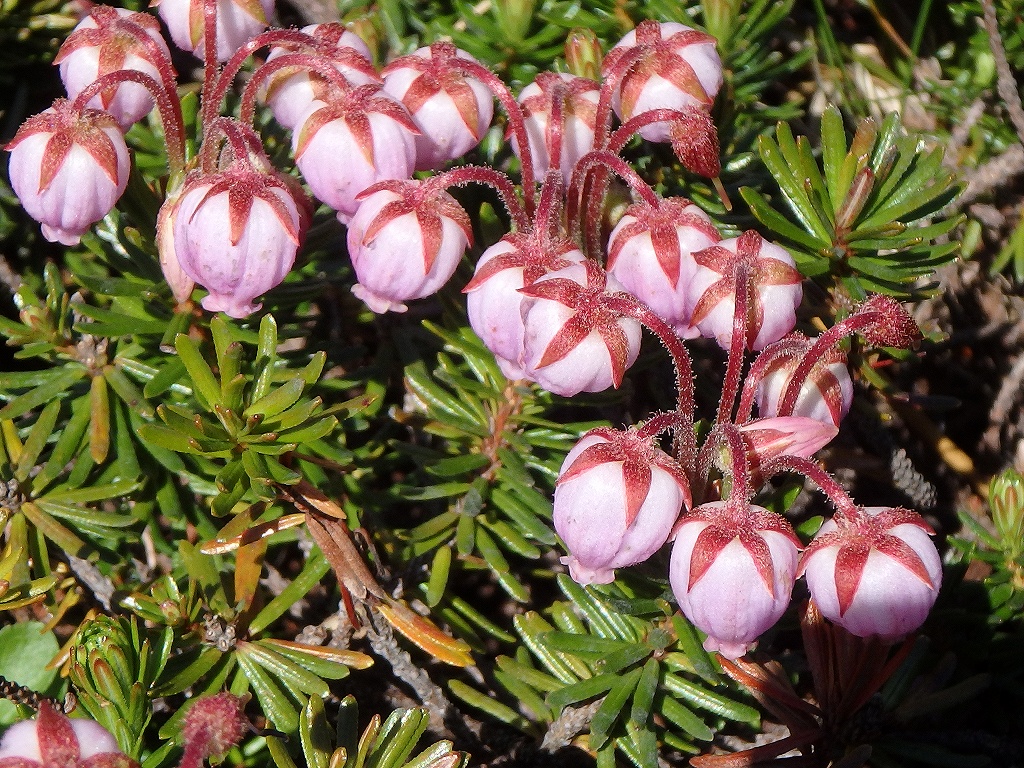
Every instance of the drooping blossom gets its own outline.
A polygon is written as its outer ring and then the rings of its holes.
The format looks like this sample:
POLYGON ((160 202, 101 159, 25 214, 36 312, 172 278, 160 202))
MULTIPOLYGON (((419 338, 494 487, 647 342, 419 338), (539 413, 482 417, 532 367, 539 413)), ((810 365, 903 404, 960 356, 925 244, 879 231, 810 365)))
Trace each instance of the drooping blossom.
POLYGON ((934 533, 917 512, 900 508, 868 507, 858 509, 857 514, 837 516, 825 523, 803 553, 800 568, 816 605, 824 616, 858 637, 877 636, 884 640, 895 641, 920 628, 937 597, 942 575, 941 559, 929 536, 934 533))
POLYGON ((493 354, 503 374, 512 381, 527 375, 523 367, 524 327, 522 307, 527 298, 520 290, 546 274, 583 261, 585 256, 569 238, 552 236, 541 228, 511 232, 483 253, 477 263, 474 276, 463 290, 467 295, 467 312, 471 327, 493 354))
POLYGON ((593 262, 587 260, 544 275, 520 291, 529 298, 522 305, 524 331, 522 359, 527 376, 549 391, 568 397, 584 392, 598 392, 620 384, 626 369, 634 363, 639 353, 642 327, 637 321, 609 308, 608 296, 623 291, 622 285, 593 262))
POLYGON ((675 535, 670 562, 670 583, 679 606, 688 619, 708 636, 703 646, 730 659, 739 658, 753 646, 758 637, 777 622, 789 604, 797 570, 799 541, 784 518, 763 508, 742 502, 716 501, 701 505, 685 516, 675 535))
POLYGON ((581 584, 608 583, 614 579, 614 569, 645 561, 665 543, 684 505, 690 505, 690 489, 683 471, 672 458, 655 446, 652 438, 643 436, 635 430, 621 431, 599 427, 586 434, 569 453, 562 465, 554 496, 554 525, 570 553, 562 562, 568 564, 572 578, 581 584))
MULTIPOLYGON (((838 426, 849 411, 853 396, 853 386, 844 352, 838 347, 831 347, 824 350, 802 383, 792 413, 779 414, 779 406, 798 366, 811 349, 814 342, 798 333, 791 333, 776 343, 785 349, 772 355, 755 390, 755 400, 761 417, 788 416, 802 416, 838 426)), ((765 355, 773 350, 767 348, 765 355)))
POLYGON ((418 130, 404 106, 376 85, 365 85, 344 92, 332 91, 329 102, 314 100, 299 121, 299 126, 293 135, 293 148, 296 164, 315 196, 338 212, 338 219, 346 225, 359 206, 358 195, 372 185, 382 180, 409 179, 415 167, 415 140, 418 130))
MULTIPOLYGON (((84 88, 103 76, 121 70, 134 70, 150 76, 160 84, 165 76, 174 77, 169 50, 160 33, 159 21, 150 14, 133 12, 126 9, 97 5, 75 28, 62 45, 54 61, 58 65, 61 78, 70 99, 74 99, 84 88)), ((96 95, 87 103, 88 107, 111 113, 125 132, 153 109, 154 99, 151 93, 140 83, 125 82, 96 95)))
POLYGON ((689 287, 692 304, 691 322, 703 336, 716 339, 721 346, 728 351, 732 338, 737 292, 741 276, 747 287, 746 339, 744 347, 756 351, 781 338, 794 328, 796 309, 802 298, 801 276, 795 269, 793 259, 785 249, 763 239, 756 231, 749 230, 737 238, 728 239, 694 254, 698 268, 689 287))
MULTIPOLYGON (((621 74, 621 81, 613 94, 612 107, 623 122, 649 111, 660 109, 683 111, 690 109, 708 110, 723 82, 722 64, 716 49, 716 40, 707 34, 675 22, 662 23, 646 20, 629 32, 610 50, 603 63, 602 71, 605 77, 621 74), (627 56, 637 55, 633 49, 640 49, 639 59, 622 74, 618 72, 627 56)), ((643 127, 639 132, 648 141, 663 142, 670 140, 670 123, 659 122, 643 127)))
POLYGON ((464 155, 479 143, 490 124, 493 116, 493 96, 489 88, 477 78, 464 73, 460 68, 459 61, 477 63, 471 55, 443 40, 390 62, 383 70, 385 90, 405 105, 420 131, 416 141, 416 170, 432 170, 464 155))
POLYGON ((657 205, 640 202, 630 206, 610 235, 606 268, 626 289, 653 310, 681 336, 690 338, 698 333, 690 324, 690 285, 698 266, 692 254, 718 243, 721 238, 706 213, 683 197, 658 200, 657 205))
MULTIPOLYGON (((550 166, 556 136, 560 136, 560 169, 567 187, 574 168, 581 157, 594 148, 597 112, 600 90, 599 84, 589 79, 562 73, 544 72, 522 90, 518 98, 521 106, 536 178, 542 178, 550 166), (551 122, 554 101, 560 94, 562 99, 561 110, 562 120, 556 131, 551 122)), ((520 155, 516 138, 510 133, 511 146, 516 155, 520 155)))
POLYGON ((0 768, 138 768, 138 763, 123 753, 112 735, 96 722, 84 719, 71 719, 59 711, 48 701, 42 701, 36 719, 17 722, 6 730, 0 743, 0 768))
POLYGON ((406 311, 406 302, 433 294, 450 279, 472 239, 471 223, 466 213, 452 196, 428 182, 407 180, 382 182, 369 189, 349 224, 347 235, 348 250, 358 282, 351 290, 375 312, 406 311))
POLYGON ((32 218, 40 222, 43 235, 47 240, 70 246, 77 244, 91 225, 108 214, 126 188, 130 169, 129 155, 122 132, 114 118, 105 112, 88 109, 77 111, 67 100, 57 99, 51 108, 26 120, 6 148, 11 153, 9 171, 11 184, 22 205, 32 218))

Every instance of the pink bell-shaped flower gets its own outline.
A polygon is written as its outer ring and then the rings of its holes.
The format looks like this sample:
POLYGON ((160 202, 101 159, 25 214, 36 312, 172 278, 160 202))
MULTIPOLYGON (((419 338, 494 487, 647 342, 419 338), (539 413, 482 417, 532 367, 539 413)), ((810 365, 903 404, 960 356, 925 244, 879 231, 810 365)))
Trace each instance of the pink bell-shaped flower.
MULTIPOLYGON (((371 84, 380 84, 381 80, 371 61, 370 50, 362 39, 339 23, 325 23, 306 26, 299 30, 311 37, 311 49, 307 50, 296 44, 288 43, 273 46, 267 58, 268 64, 284 54, 304 51, 330 63, 353 87, 371 84)), ((315 100, 327 101, 331 86, 317 72, 298 66, 290 66, 276 71, 268 77, 261 94, 278 123, 289 130, 295 130, 301 118, 315 100)))
MULTIPOLYGON (((610 50, 604 61, 602 71, 606 78, 618 73, 624 59, 635 48, 642 49, 636 63, 627 69, 613 95, 612 102, 613 109, 623 122, 649 111, 660 109, 683 111, 690 109, 708 110, 723 82, 722 64, 713 37, 678 23, 660 23, 648 20, 642 22, 610 50)), ((659 122, 641 128, 640 133, 648 141, 663 142, 670 140, 670 123, 659 122)))
POLYGON ((0 768, 108 768, 138 768, 138 763, 123 753, 112 735, 96 722, 84 719, 71 719, 59 711, 48 701, 42 701, 36 719, 17 722, 6 730, 0 743, 0 768))
MULTIPOLYGON (((224 62, 250 39, 265 29, 274 13, 274 0, 217 0, 216 15, 216 61, 224 62)), ((200 58, 204 57, 205 48, 204 29, 204 0, 153 0, 152 4, 157 6, 160 17, 164 20, 173 41, 178 48, 200 58)))
POLYGON ((625 370, 634 363, 639 353, 641 334, 640 323, 607 307, 609 294, 623 291, 622 286, 592 261, 585 261, 545 275, 520 291, 531 299, 523 303, 524 342, 523 361, 527 376, 550 391, 568 398, 581 392, 597 392, 620 385, 625 370))
POLYGON ((545 274, 585 260, 583 253, 568 238, 551 238, 540 228, 510 233, 485 251, 478 260, 474 276, 463 290, 467 295, 467 312, 471 327, 493 354, 503 374, 511 380, 524 378, 523 359, 524 328, 522 307, 527 298, 519 289, 531 284, 545 274))
POLYGON ((472 239, 472 225, 466 213, 451 195, 429 182, 407 180, 382 182, 373 186, 362 195, 363 200, 349 224, 347 236, 348 250, 358 282, 351 290, 375 312, 395 311, 402 312, 407 308, 404 302, 433 294, 449 280, 472 239))
MULTIPOLYGON (((159 23, 152 15, 97 4, 76 27, 62 45, 55 59, 68 96, 72 100, 87 86, 103 76, 121 70, 134 70, 148 75, 159 83, 174 77, 168 48, 161 35, 159 23)), ((124 131, 151 111, 154 105, 154 98, 142 84, 125 82, 92 98, 86 106, 111 113, 124 131)))
POLYGON ((901 508, 868 507, 857 510, 857 514, 827 521, 806 549, 801 559, 800 572, 805 576, 813 601, 824 616, 858 637, 878 636, 884 640, 895 641, 916 630, 924 621, 937 597, 942 575, 941 560, 929 536, 934 533, 917 512, 901 508))
MULTIPOLYGON (((755 390, 755 400, 761 417, 790 416, 805 417, 838 427, 852 405, 853 385, 847 365, 845 353, 839 347, 831 347, 825 350, 801 385, 792 414, 779 414, 779 407, 798 365, 812 347, 813 341, 797 333, 791 333, 776 344, 785 346, 785 351, 780 354, 772 355, 755 390)), ((769 354, 773 348, 769 347, 763 354, 769 354)))
POLYGON ((327 102, 315 100, 301 118, 298 129, 293 135, 293 150, 297 166, 316 197, 337 211, 339 220, 346 225, 359 206, 358 195, 378 181, 409 178, 415 166, 415 137, 419 132, 404 106, 376 85, 366 85, 344 92, 333 91, 327 102))
POLYGON ((796 321, 795 312, 802 298, 801 276, 795 269, 793 259, 785 249, 763 239, 756 231, 749 230, 739 237, 726 240, 694 254, 698 269, 689 287, 692 304, 691 322, 703 336, 716 339, 725 350, 730 349, 734 324, 736 295, 740 269, 744 270, 747 287, 746 348, 756 351, 781 338, 793 329, 796 321))
MULTIPOLYGON (((599 84, 589 79, 564 73, 543 72, 538 75, 535 81, 524 88, 518 98, 522 111, 536 178, 543 178, 550 166, 555 136, 560 135, 560 168, 566 187, 570 182, 573 170, 580 158, 594 148, 597 113, 600 91, 599 84), (561 124, 556 132, 551 124, 554 98, 562 93, 561 124)), ((511 146, 516 155, 520 155, 516 138, 510 131, 511 146)))
POLYGON ((682 611, 695 626, 707 634, 704 649, 718 652, 729 659, 739 658, 753 646, 758 637, 778 621, 789 605, 797 568, 799 542, 786 519, 765 509, 742 502, 718 501, 700 505, 685 517, 677 529, 671 555, 669 578, 673 592, 682 611))
POLYGON ((91 225, 108 214, 126 188, 130 169, 129 155, 122 132, 113 117, 104 112, 89 109, 78 111, 67 100, 57 99, 51 108, 26 120, 6 148, 10 153, 9 176, 12 186, 22 205, 32 218, 40 222, 43 236, 48 240, 70 246, 76 245, 91 225))
POLYGON ((224 169, 212 174, 198 173, 187 181, 169 216, 173 219, 173 247, 182 272, 209 291, 201 304, 209 311, 222 311, 235 318, 245 317, 261 308, 254 299, 282 282, 290 270, 311 215, 310 203, 286 177, 266 171, 245 160, 237 160, 224 169))
POLYGON ((471 55, 446 42, 440 41, 392 61, 383 71, 385 90, 405 105, 420 131, 416 139, 416 170, 432 170, 464 155, 479 143, 490 124, 493 116, 493 96, 489 88, 477 78, 464 74, 459 65, 459 61, 477 62, 471 55))
POLYGON ((554 495, 553 525, 570 553, 561 561, 568 565, 573 579, 581 584, 608 583, 614 579, 614 569, 642 562, 655 553, 666 541, 683 505, 690 505, 690 489, 682 469, 672 458, 655 446, 652 438, 643 436, 635 430, 620 431, 607 428, 598 428, 587 433, 568 454, 561 468, 554 495))
POLYGON ((807 417, 789 416, 756 419, 736 427, 748 447, 747 458, 751 485, 757 489, 764 483, 761 469, 777 457, 786 456, 809 458, 835 438, 839 431, 838 426, 807 417))
POLYGON ((690 324, 689 286, 697 269, 693 254, 719 242, 721 237, 707 215, 697 206, 682 198, 658 200, 656 207, 642 202, 629 207, 610 235, 606 269, 632 294, 643 302, 670 325, 683 338, 697 334, 690 324))

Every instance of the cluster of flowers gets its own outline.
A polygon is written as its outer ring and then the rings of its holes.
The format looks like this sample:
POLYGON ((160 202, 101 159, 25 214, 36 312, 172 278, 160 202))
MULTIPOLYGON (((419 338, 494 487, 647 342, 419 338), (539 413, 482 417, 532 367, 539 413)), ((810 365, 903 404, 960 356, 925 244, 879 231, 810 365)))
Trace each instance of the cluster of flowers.
MULTIPOLYGON (((274 169, 250 123, 260 99, 291 134, 295 162, 310 190, 346 224, 348 249, 357 282, 352 291, 376 312, 405 311, 407 302, 433 294, 450 279, 471 242, 470 219, 446 189, 471 182, 493 186, 508 210, 514 230, 482 253, 466 292, 470 323, 509 378, 531 380, 564 397, 616 387, 639 353, 642 326, 654 332, 671 353, 677 372, 678 409, 625 431, 598 429, 586 435, 567 457, 556 488, 554 522, 568 549, 570 573, 582 583, 611 581, 614 569, 644 561, 674 536, 670 579, 681 609, 708 636, 707 647, 736 658, 782 615, 801 572, 821 613, 859 635, 902 636, 920 625, 937 595, 941 565, 924 520, 909 510, 860 508, 808 457, 834 437, 853 395, 841 341, 854 332, 876 345, 909 346, 919 337, 916 327, 898 303, 877 296, 815 340, 793 332, 802 286, 790 255, 752 230, 725 240, 704 212, 684 198, 661 199, 618 154, 633 136, 670 144, 685 168, 718 181, 719 147, 709 110, 724 79, 713 37, 680 24, 643 22, 605 56, 598 79, 544 72, 516 98, 488 68, 446 42, 434 43, 375 71, 363 42, 339 25, 267 31, 253 3, 245 20, 230 0, 162 0, 160 10, 177 45, 206 58, 199 157, 186 163, 180 110, 167 51, 150 17, 97 6, 68 39, 58 58, 70 98, 27 122, 12 142, 11 177, 17 194, 51 239, 72 243, 113 206, 126 184, 128 159, 121 131, 157 105, 167 141, 171 177, 157 226, 161 265, 178 301, 186 300, 197 283, 208 290, 202 306, 240 318, 260 308, 254 299, 285 279, 310 218, 311 203, 296 180, 274 169), (766 480, 783 471, 807 475, 828 495, 838 510, 804 551, 787 520, 751 503, 766 480), (692 371, 683 340, 700 335, 716 340, 730 355, 718 414, 701 446, 696 445, 692 371), (520 185, 492 167, 460 166, 414 181, 413 171, 437 171, 474 148, 491 124, 495 98, 506 114, 510 144, 521 161, 520 185), (271 50, 242 90, 238 119, 219 116, 219 105, 243 63, 264 46, 271 50), (605 239, 606 199, 613 173, 628 185, 634 200, 605 239), (666 430, 674 434, 674 456, 656 446, 666 430), (743 376, 748 351, 759 353, 743 376)), ((576 52, 594 64, 599 51, 576 52)))

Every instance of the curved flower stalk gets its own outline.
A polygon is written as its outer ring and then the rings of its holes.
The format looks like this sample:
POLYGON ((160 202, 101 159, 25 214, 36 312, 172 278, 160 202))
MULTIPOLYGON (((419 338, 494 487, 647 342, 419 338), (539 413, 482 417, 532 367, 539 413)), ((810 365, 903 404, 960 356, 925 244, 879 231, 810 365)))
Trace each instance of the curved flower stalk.
POLYGON ((446 42, 439 41, 389 63, 383 70, 385 90, 405 105, 420 132, 416 140, 416 170, 434 170, 464 155, 478 144, 490 125, 493 115, 493 96, 487 85, 460 69, 459 61, 480 64, 471 55, 446 42))
MULTIPOLYGON (((144 73, 166 86, 175 82, 175 73, 170 60, 170 52, 160 33, 159 22, 149 14, 132 12, 125 9, 96 5, 87 17, 78 24, 62 45, 54 61, 59 67, 61 79, 71 101, 89 85, 103 76, 123 70, 132 70, 144 73)), ((123 82, 92 97, 86 106, 108 112, 117 120, 124 132, 154 108, 154 98, 144 85, 132 82, 123 82)))
MULTIPOLYGON (((272 47, 267 58, 267 64, 290 53, 306 53, 331 66, 353 87, 382 83, 381 78, 372 64, 370 51, 363 40, 340 23, 326 23, 305 26, 299 31, 310 38, 305 43, 283 41, 272 47)), ((311 67, 295 65, 276 70, 264 79, 258 72, 254 77, 261 80, 260 97, 266 102, 278 123, 289 130, 296 130, 301 117, 315 100, 327 101, 332 83, 311 67)))
POLYGON ((612 582, 615 569, 644 561, 664 545, 683 506, 691 503, 688 481, 679 464, 654 445, 653 436, 632 428, 624 432, 606 428, 598 428, 587 433, 570 452, 563 463, 555 489, 553 517, 555 528, 565 543, 570 554, 561 560, 568 565, 573 579, 582 584, 612 582))

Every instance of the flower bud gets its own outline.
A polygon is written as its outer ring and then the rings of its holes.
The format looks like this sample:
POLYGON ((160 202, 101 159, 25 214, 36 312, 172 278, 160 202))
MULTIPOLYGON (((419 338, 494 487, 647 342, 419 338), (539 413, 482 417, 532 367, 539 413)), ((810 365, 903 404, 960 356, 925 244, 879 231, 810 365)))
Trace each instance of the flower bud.
MULTIPOLYGON (((660 109, 683 111, 693 107, 708 110, 723 82, 722 62, 715 48, 716 40, 710 36, 679 23, 659 23, 648 19, 626 34, 609 52, 604 62, 603 71, 606 78, 615 75, 632 48, 641 48, 641 53, 635 64, 627 69, 612 97, 613 109, 623 122, 649 111, 660 109)), ((664 142, 670 140, 670 123, 659 122, 643 127, 639 134, 649 141, 664 142)))
MULTIPOLYGON (((251 38, 263 31, 268 25, 274 11, 274 0, 216 0, 216 61, 225 62, 251 38)), ((205 27, 204 0, 154 0, 152 4, 157 6, 160 17, 164 20, 173 41, 178 48, 200 58, 204 58, 205 46, 204 31, 205 27)))
MULTIPOLYGON (((354 87, 370 84, 379 84, 381 80, 371 62, 369 49, 361 38, 338 22, 304 26, 300 31, 310 36, 313 55, 328 62, 354 87)), ((292 131, 299 125, 299 121, 314 100, 326 100, 331 87, 319 73, 298 66, 284 68, 269 75, 260 95, 266 102, 278 123, 292 131)), ((273 46, 267 58, 268 63, 285 54, 305 50, 293 42, 273 46)))
POLYGON ((300 119, 298 128, 293 135, 293 150, 297 166, 316 197, 337 211, 339 220, 346 224, 359 206, 358 195, 373 184, 385 180, 410 178, 415 164, 415 136, 418 132, 406 109, 378 86, 366 85, 343 93, 333 93, 329 101, 314 101, 300 119))
POLYGON ((748 458, 752 484, 757 487, 762 484, 760 468, 779 456, 788 456, 808 458, 830 442, 839 432, 838 428, 830 423, 803 417, 790 416, 756 419, 737 427, 749 447, 748 458))
POLYGON ((800 566, 815 604, 825 617, 859 637, 878 636, 884 640, 895 641, 914 631, 923 623, 936 599, 941 581, 942 571, 940 558, 929 536, 933 531, 916 512, 899 508, 870 507, 859 509, 857 515, 827 521, 804 552, 800 566))
POLYGON ((459 67, 459 60, 478 63, 471 55, 447 42, 435 42, 430 46, 419 49, 409 56, 400 57, 384 68, 385 90, 405 105, 421 133, 415 138, 417 170, 432 170, 464 155, 479 143, 490 124, 493 116, 493 95, 488 87, 477 78, 463 74, 459 67))
POLYGON ((471 327, 493 354, 503 374, 512 381, 527 376, 523 366, 524 327, 522 307, 527 298, 519 289, 531 284, 545 274, 585 260, 583 253, 568 239, 551 239, 539 230, 511 232, 485 251, 478 260, 474 276, 463 290, 467 295, 467 313, 471 327))
POLYGON ((616 279, 607 275, 594 262, 586 261, 549 273, 520 291, 529 298, 522 307, 524 329, 523 360, 527 376, 549 391, 567 397, 583 392, 597 392, 620 385, 625 370, 634 363, 639 353, 642 326, 636 321, 606 307, 608 295, 624 290, 616 279))
POLYGON ((603 50, 600 40, 594 31, 588 28, 574 28, 567 37, 564 48, 567 68, 572 75, 594 81, 598 81, 601 76, 601 66, 603 58, 603 50))
POLYGON ((785 249, 765 240, 755 231, 749 230, 737 238, 728 239, 694 254, 698 269, 689 287, 692 304, 691 322, 703 336, 716 339, 721 347, 729 350, 732 338, 739 269, 745 270, 747 289, 746 348, 756 351, 781 338, 793 329, 796 320, 795 312, 802 298, 801 277, 794 267, 794 261, 785 249))
POLYGON ((630 206, 610 235, 608 250, 607 269, 630 293, 643 302, 670 325, 681 337, 693 337, 697 332, 690 325, 689 286, 697 269, 693 254, 719 242, 721 238, 707 215, 699 208, 683 198, 668 198, 653 206, 641 202, 630 206))
POLYGON ((58 99, 51 108, 26 120, 6 148, 11 153, 9 171, 11 184, 22 205, 32 218, 41 223, 43 236, 48 240, 70 246, 75 245, 92 224, 108 214, 126 188, 130 169, 128 152, 122 133, 113 117, 106 113, 89 109, 79 112, 66 100, 58 99))
POLYGON ((743 503, 716 501, 699 506, 686 516, 677 529, 671 555, 669 576, 672 589, 681 610, 696 627, 708 635, 703 647, 731 659, 739 658, 753 646, 757 638, 778 621, 789 605, 797 567, 799 542, 786 519, 763 508, 743 503))
POLYGON ((861 333, 870 344, 877 346, 887 346, 908 349, 922 339, 921 331, 913 319, 898 301, 888 296, 878 294, 872 296, 858 308, 858 313, 867 312, 877 313, 878 317, 874 323, 862 329, 861 333))
POLYGON ((362 195, 363 200, 349 224, 347 236, 348 250, 358 282, 351 290, 375 312, 406 311, 405 301, 421 298, 435 293, 450 279, 472 239, 472 225, 465 212, 452 196, 428 183, 416 181, 395 181, 376 184, 362 195))
POLYGON ((290 270, 311 214, 309 203, 282 177, 257 170, 248 163, 237 162, 215 174, 200 174, 187 181, 174 210, 169 214, 173 221, 173 247, 182 272, 210 291, 201 304, 209 311, 222 311, 235 318, 245 317, 261 308, 254 299, 282 282, 290 270))
POLYGON ((200 698, 189 708, 182 724, 182 740, 185 745, 185 753, 179 768, 202 768, 205 759, 221 760, 232 747, 239 743, 249 724, 243 713, 243 700, 233 694, 225 692, 200 698))
POLYGON ((690 505, 690 490, 685 476, 677 463, 654 445, 653 439, 639 435, 635 430, 620 431, 599 427, 586 434, 565 458, 555 490, 553 517, 555 528, 570 554, 561 561, 568 565, 573 579, 581 584, 608 583, 614 579, 614 569, 645 561, 665 543, 684 503, 690 505))
POLYGON ((138 763, 124 754, 111 734, 93 720, 72 719, 55 709, 49 701, 42 701, 36 719, 15 723, 6 730, 0 743, 0 765, 16 768, 55 768, 59 766, 88 766, 92 768, 138 768, 138 763))
POLYGON ((1010 468, 993 478, 990 486, 989 499, 991 514, 998 535, 1005 551, 1012 559, 1024 552, 1024 477, 1014 469, 1010 468))
MULTIPOLYGON (((74 99, 84 88, 103 76, 119 70, 133 70, 149 75, 158 82, 164 82, 160 64, 169 65, 170 53, 161 35, 159 23, 152 15, 97 4, 87 17, 78 24, 60 48, 54 62, 59 65, 60 75, 70 100, 74 99)), ((124 131, 151 111, 154 105, 154 98, 142 84, 131 82, 124 82, 93 97, 86 106, 111 113, 124 131)), ((173 77, 173 68, 165 72, 173 77)))
MULTIPOLYGON (((518 98, 523 114, 535 176, 542 179, 550 165, 555 135, 560 134, 560 167, 565 184, 569 184, 573 169, 581 157, 594 148, 597 112, 600 90, 597 82, 563 73, 544 72, 539 74, 534 82, 524 88, 518 98), (555 98, 562 98, 562 121, 558 131, 553 131, 550 122, 555 98)), ((510 131, 512 150, 519 156, 518 141, 510 131)))
MULTIPOLYGON (((796 370, 813 346, 813 340, 793 332, 777 343, 786 346, 786 353, 772 356, 755 390, 755 400, 761 417, 790 416, 804 417, 838 427, 850 409, 853 396, 853 385, 847 365, 845 353, 837 347, 828 348, 814 365, 801 386, 792 413, 779 414, 779 406, 796 370)), ((763 354, 769 354, 773 347, 769 347, 763 354)))

